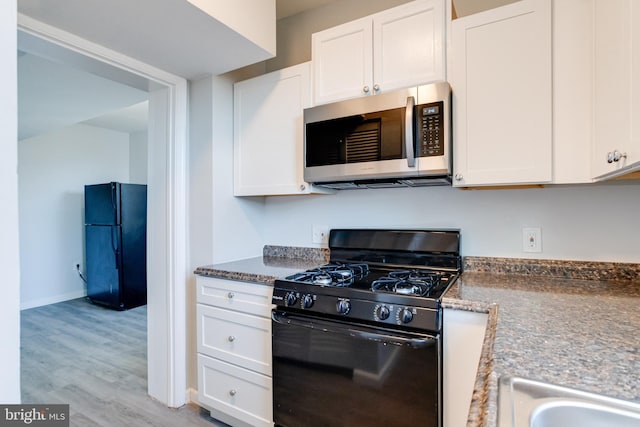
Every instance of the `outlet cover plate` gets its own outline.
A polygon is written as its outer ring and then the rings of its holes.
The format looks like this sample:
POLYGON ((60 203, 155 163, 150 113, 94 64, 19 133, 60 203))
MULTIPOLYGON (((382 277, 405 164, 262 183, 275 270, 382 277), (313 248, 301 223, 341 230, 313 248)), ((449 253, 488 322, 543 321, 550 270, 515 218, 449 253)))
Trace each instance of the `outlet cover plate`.
POLYGON ((329 239, 329 227, 325 225, 313 225, 313 229, 312 242, 315 244, 328 245, 329 239))
POLYGON ((542 246, 541 227, 524 227, 522 230, 522 236, 523 252, 536 253, 542 253, 542 246))

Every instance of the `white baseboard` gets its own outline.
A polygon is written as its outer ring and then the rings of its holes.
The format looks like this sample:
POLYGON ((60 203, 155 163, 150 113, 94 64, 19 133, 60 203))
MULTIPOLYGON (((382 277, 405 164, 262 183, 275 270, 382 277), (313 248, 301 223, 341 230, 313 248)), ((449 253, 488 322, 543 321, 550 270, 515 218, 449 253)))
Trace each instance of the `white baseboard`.
POLYGON ((57 303, 73 299, 81 298, 86 296, 86 291, 85 289, 77 291, 71 292, 64 294, 56 295, 44 298, 37 299, 29 301, 25 301, 21 302, 21 310, 24 310, 28 309, 57 303))

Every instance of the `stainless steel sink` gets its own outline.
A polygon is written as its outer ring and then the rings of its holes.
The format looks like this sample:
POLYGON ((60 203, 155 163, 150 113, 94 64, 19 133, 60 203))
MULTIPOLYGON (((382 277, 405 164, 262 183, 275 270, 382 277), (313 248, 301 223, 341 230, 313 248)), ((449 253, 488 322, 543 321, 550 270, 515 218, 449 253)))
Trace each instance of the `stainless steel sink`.
POLYGON ((611 398, 600 395, 551 384, 515 377, 502 377, 499 384, 498 427, 570 427, 574 426, 585 427, 640 427, 640 404, 611 398))

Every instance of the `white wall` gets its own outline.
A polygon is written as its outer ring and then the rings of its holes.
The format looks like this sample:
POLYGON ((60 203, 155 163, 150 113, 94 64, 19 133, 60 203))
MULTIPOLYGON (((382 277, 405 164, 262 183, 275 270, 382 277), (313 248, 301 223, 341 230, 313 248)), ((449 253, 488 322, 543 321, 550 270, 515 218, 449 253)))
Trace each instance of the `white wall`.
POLYGON ((129 136, 129 181, 127 182, 138 184, 146 184, 148 167, 147 163, 148 143, 148 132, 145 131, 130 133, 129 136))
POLYGON ((213 238, 214 262, 222 262, 262 254, 263 236, 264 198, 237 198, 233 196, 233 91, 232 80, 228 77, 213 77, 212 82, 212 90, 214 102, 212 111, 213 123, 213 217, 214 221, 213 238))
POLYGON ((248 257, 261 255, 263 240, 262 220, 264 213, 264 198, 237 198, 233 195, 233 81, 228 75, 207 78, 191 83, 190 93, 189 195, 190 264, 192 268, 208 264, 224 262, 248 257))
POLYGON ((460 228, 462 232, 462 255, 477 256, 632 262, 640 262, 640 222, 637 217, 640 210, 640 181, 631 184, 567 186, 532 189, 497 190, 462 190, 449 187, 355 190, 339 192, 335 195, 308 197, 275 197, 267 199, 264 220, 265 244, 312 246, 312 224, 327 225, 332 228, 346 227, 417 228, 445 227, 460 228), (542 253, 526 253, 522 251, 522 227, 537 226, 542 228, 542 253))
POLYGON ((0 402, 7 404, 15 404, 20 402, 20 319, 19 306, 20 296, 19 255, 17 248, 19 243, 18 226, 17 140, 17 73, 16 54, 17 48, 16 33, 17 29, 16 1, 0 1, 0 80, 4 86, 0 90, 0 165, 0 199, 2 206, 0 213, 0 222, 2 226, 0 233, 0 270, 2 274, 2 296, 0 300, 0 325, 2 325, 2 343, 0 347, 0 402))
POLYGON ((74 270, 74 265, 79 262, 84 268, 84 185, 115 181, 127 182, 129 178, 129 134, 85 125, 77 125, 19 142, 19 199, 20 233, 21 305, 24 309, 80 297, 86 294, 85 285, 74 270))
MULTIPOLYGON (((190 108, 189 123, 189 147, 188 220, 189 241, 188 250, 188 271, 193 271, 199 266, 213 263, 213 167, 212 144, 212 107, 213 103, 211 86, 212 80, 208 78, 191 83, 189 95, 190 108)), ((196 340, 196 290, 195 276, 191 275, 187 284, 187 317, 186 322, 187 338, 187 383, 190 388, 197 389, 196 340)))
MULTIPOLYGON (((191 272, 200 266, 261 255, 264 243, 262 219, 264 215, 264 198, 234 198, 233 193, 233 80, 228 76, 218 76, 195 81, 190 83, 189 152, 189 219, 189 268, 191 272)), ((197 388, 195 345, 195 277, 192 276, 187 285, 187 336, 188 385, 193 388, 197 388)))
POLYGON ((245 0, 230 2, 226 0, 187 0, 191 3, 204 11, 220 22, 234 30, 266 51, 275 54, 276 48, 276 30, 273 23, 276 17, 276 13, 275 0, 245 0))

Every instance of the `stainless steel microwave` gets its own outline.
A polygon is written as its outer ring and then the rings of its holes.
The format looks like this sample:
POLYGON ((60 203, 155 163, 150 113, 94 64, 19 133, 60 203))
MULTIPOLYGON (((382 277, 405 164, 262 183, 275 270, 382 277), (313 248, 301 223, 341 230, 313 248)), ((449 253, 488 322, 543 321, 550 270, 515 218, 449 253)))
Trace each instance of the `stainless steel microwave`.
POLYGON ((304 110, 304 180, 317 185, 339 189, 406 186, 447 185, 451 183, 452 158, 451 139, 451 91, 447 82, 440 82, 431 84, 313 107, 304 110))

